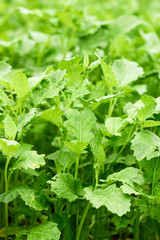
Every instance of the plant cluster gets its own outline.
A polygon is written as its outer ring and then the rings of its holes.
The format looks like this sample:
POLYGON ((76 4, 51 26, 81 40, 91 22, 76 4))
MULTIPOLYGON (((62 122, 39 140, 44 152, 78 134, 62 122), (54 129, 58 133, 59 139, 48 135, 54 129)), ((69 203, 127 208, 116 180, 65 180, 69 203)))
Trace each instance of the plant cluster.
POLYGON ((118 0, 120 1, 103 0, 48 1, 38 0, 26 1, 22 4, 17 0, 10 1, 2 0, 0 4, 0 54, 1 58, 0 65, 0 239, 31 240, 111 240, 115 239, 156 240, 160 239, 160 81, 159 59, 160 53, 160 40, 159 36, 160 26, 160 1, 118 0))

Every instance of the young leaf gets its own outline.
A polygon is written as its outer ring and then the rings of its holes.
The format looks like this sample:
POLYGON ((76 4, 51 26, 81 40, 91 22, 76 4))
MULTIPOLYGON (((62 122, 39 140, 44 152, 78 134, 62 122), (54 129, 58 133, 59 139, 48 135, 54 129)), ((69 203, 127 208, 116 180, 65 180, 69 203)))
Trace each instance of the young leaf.
POLYGON ((152 116, 156 107, 156 103, 154 98, 151 96, 147 95, 143 95, 141 98, 141 100, 145 106, 141 108, 138 112, 138 119, 141 121, 146 121, 144 120, 152 116))
POLYGON ((60 69, 62 70, 66 70, 66 76, 70 81, 70 85, 75 83, 76 82, 81 82, 83 78, 83 74, 81 74, 83 71, 83 65, 79 63, 81 59, 81 57, 77 56, 75 57, 74 57, 68 60, 64 60, 60 61, 59 66, 60 69))
POLYGON ((18 72, 14 73, 12 81, 13 85, 13 87, 18 97, 18 98, 22 98, 23 97, 27 94, 29 89, 28 80, 25 74, 21 72, 18 72))
POLYGON ((143 68, 139 67, 137 63, 136 62, 128 61, 127 59, 123 58, 124 59, 115 60, 112 66, 112 70, 115 76, 116 81, 118 81, 121 87, 125 86, 138 79, 138 77, 142 76, 143 72, 143 68))
POLYGON ((32 145, 24 143, 22 144, 21 145, 19 150, 16 154, 18 157, 18 159, 14 162, 13 167, 14 171, 16 169, 28 169, 28 168, 32 169, 41 168, 39 167, 45 165, 44 154, 37 154, 37 152, 33 150, 31 150, 32 146, 32 145))
POLYGON ((100 62, 101 63, 101 67, 103 72, 105 81, 108 88, 112 91, 112 87, 116 86, 117 84, 116 80, 115 79, 114 73, 112 71, 111 67, 105 63, 105 62, 102 58, 100 62))
POLYGON ((4 120, 3 121, 4 127, 5 137, 10 140, 14 140, 17 132, 17 128, 15 123, 9 115, 7 114, 4 120))
POLYGON ((73 109, 69 110, 67 114, 67 118, 70 119, 65 122, 65 125, 70 132, 77 138, 77 141, 82 142, 89 142, 89 140, 92 136, 91 129, 95 126, 96 122, 96 119, 92 111, 91 110, 86 108, 81 112, 76 111, 78 110, 73 109))
POLYGON ((37 110, 36 108, 32 108, 29 112, 21 117, 18 118, 18 123, 17 130, 19 133, 19 135, 27 124, 28 123, 35 117, 37 110))
POLYGON ((126 212, 130 210, 130 205, 131 205, 130 201, 130 197, 124 194, 123 193, 121 189, 117 188, 115 184, 113 184, 104 189, 100 189, 92 190, 92 189, 88 187, 84 189, 85 193, 85 198, 90 201, 94 208, 99 208, 102 206, 106 206, 110 212, 115 213, 119 216, 126 214, 126 212))
POLYGON ((153 127, 160 126, 160 121, 146 120, 147 121, 142 121, 141 124, 142 127, 144 128, 148 127, 146 128, 150 127, 153 127))
POLYGON ((112 134, 117 136, 121 136, 121 133, 119 131, 122 126, 123 126, 123 122, 120 117, 109 117, 111 118, 107 118, 105 121, 105 126, 108 132, 112 134))
POLYGON ((0 76, 1 76, 10 72, 11 70, 11 66, 4 61, 0 61, 0 76))
POLYGON ((79 197, 77 196, 82 195, 82 187, 79 179, 74 179, 72 175, 68 173, 62 173, 57 175, 50 181, 47 182, 51 184, 51 191, 55 193, 58 197, 59 198, 64 198, 68 200, 70 202, 74 201, 79 197))
POLYGON ((61 108, 56 107, 52 107, 54 108, 48 109, 44 111, 40 114, 39 113, 39 117, 40 117, 48 121, 49 121, 58 126, 61 124, 60 121, 60 119, 63 113, 62 112, 60 109, 61 108))
POLYGON ((2 150, 3 154, 7 156, 9 158, 11 158, 15 153, 16 152, 18 151, 20 145, 19 144, 19 143, 13 140, 8 140, 1 138, 0 141, 0 149, 2 150))
POLYGON ((139 161, 143 160, 145 158, 148 160, 152 159, 152 158, 160 156, 160 139, 158 136, 151 132, 147 130, 142 130, 141 132, 137 133, 136 133, 134 138, 131 142, 132 144, 131 148, 134 152, 134 155, 137 159, 139 161))
POLYGON ((1 87, 0 90, 0 98, 1 104, 0 102, 1 106, 10 106, 14 105, 14 101, 10 100, 6 93, 5 92, 1 87))
POLYGON ((48 159, 54 160, 56 164, 60 164, 62 168, 63 171, 65 171, 65 170, 70 168, 76 161, 76 157, 75 153, 71 151, 65 147, 64 147, 59 150, 53 153, 46 156, 47 160, 48 159))
POLYGON ((79 155, 83 150, 87 148, 88 143, 84 142, 73 141, 71 142, 64 142, 65 146, 67 146, 70 150, 79 155))

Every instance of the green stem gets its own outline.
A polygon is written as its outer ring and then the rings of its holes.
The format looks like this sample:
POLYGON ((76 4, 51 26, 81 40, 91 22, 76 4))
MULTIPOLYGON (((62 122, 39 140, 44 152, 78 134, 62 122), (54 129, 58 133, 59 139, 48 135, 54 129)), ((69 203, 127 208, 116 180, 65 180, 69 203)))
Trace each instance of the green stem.
POLYGON ((97 188, 99 179, 99 170, 97 166, 95 169, 95 190, 97 188))
POLYGON ((127 145, 133 137, 134 135, 134 131, 131 136, 132 129, 131 127, 131 130, 125 143, 121 149, 120 150, 117 156, 114 161, 115 163, 116 161, 119 157, 127 145))
MULTIPOLYGON (((4 175, 5 179, 5 192, 7 192, 9 187, 8 184, 8 167, 10 159, 11 158, 7 157, 7 161, 5 167, 5 177, 4 175)), ((6 203, 5 206, 5 225, 6 229, 5 240, 7 240, 8 236, 8 203, 6 203)))
POLYGON ((78 175, 79 161, 80 155, 78 153, 76 156, 76 164, 75 175, 75 179, 77 179, 78 175))
POLYGON ((140 216, 138 215, 136 219, 135 226, 135 237, 134 235, 135 239, 135 240, 139 240, 139 236, 140 224, 140 216))
POLYGON ((112 113, 112 109, 114 109, 112 107, 113 99, 111 99, 109 104, 108 117, 111 117, 112 113))
POLYGON ((76 240, 79 240, 80 238, 81 231, 86 217, 89 209, 90 207, 90 202, 88 202, 82 216, 78 229, 76 237, 76 240))

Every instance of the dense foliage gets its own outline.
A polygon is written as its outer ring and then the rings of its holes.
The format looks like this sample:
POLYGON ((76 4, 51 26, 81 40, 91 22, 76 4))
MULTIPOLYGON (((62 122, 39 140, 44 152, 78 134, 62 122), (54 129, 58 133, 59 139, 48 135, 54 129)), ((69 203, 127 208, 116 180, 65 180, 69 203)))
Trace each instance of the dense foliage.
POLYGON ((58 0, 54 1, 46 0, 0 0, 0 9, 0 135, 0 239, 38 240, 108 240, 121 239, 149 240, 160 239, 160 88, 160 0, 119 0, 115 1, 109 0, 58 0))

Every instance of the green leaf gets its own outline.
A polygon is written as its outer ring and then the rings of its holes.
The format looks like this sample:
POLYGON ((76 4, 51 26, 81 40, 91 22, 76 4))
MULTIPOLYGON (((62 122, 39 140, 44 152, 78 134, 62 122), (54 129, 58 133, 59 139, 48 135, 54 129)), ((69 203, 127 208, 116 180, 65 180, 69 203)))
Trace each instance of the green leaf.
POLYGON ((26 187, 16 187, 4 193, 0 194, 0 202, 7 203, 8 203, 14 200, 19 194, 20 196, 27 206, 31 207, 38 211, 43 211, 41 210, 47 209, 46 201, 44 195, 41 194, 37 191, 33 189, 26 187))
POLYGON ((64 198, 68 200, 70 202, 74 201, 79 198, 77 197, 80 195, 82 195, 82 187, 79 179, 74 179, 72 175, 68 173, 60 173, 62 174, 58 174, 50 181, 47 182, 51 184, 51 191, 55 193, 58 197, 59 198, 64 198))
POLYGON ((71 100, 74 101, 78 99, 79 98, 81 98, 90 93, 88 89, 87 90, 89 82, 86 80, 81 83, 74 84, 76 85, 74 86, 70 86, 67 88, 67 92, 70 92, 71 94, 71 100))
POLYGON ((112 66, 112 70, 115 76, 116 81, 118 81, 121 87, 126 86, 132 82, 138 79, 138 77, 142 76, 143 72, 143 69, 141 67, 140 68, 136 62, 128 61, 127 59, 123 58, 124 59, 115 60, 112 66))
POLYGON ((145 172, 144 175, 145 180, 147 184, 152 184, 152 191, 151 189, 152 195, 154 195, 159 194, 160 186, 160 162, 159 158, 154 158, 156 159, 150 159, 152 160, 148 161, 143 160, 141 163, 141 165, 145 172))
POLYGON ((139 110, 144 107, 144 105, 142 101, 140 100, 139 100, 133 104, 130 102, 127 103, 124 107, 124 112, 129 116, 127 117, 129 118, 125 119, 131 123, 133 123, 133 120, 136 120, 138 115, 139 110))
POLYGON ((134 223, 134 218, 130 217, 129 219, 126 215, 120 217, 116 215, 114 215, 114 218, 113 216, 112 221, 116 227, 116 229, 117 231, 121 229, 126 229, 128 225, 133 225, 134 223))
POLYGON ((28 123, 35 117, 37 110, 36 108, 32 108, 29 112, 21 117, 18 118, 18 123, 17 130, 19 133, 20 134, 23 130, 24 128, 27 124, 28 123))
POLYGON ((75 57, 74 57, 68 60, 64 60, 60 61, 59 66, 60 69, 62 70, 66 70, 66 79, 67 77, 70 81, 70 85, 75 83, 76 82, 81 82, 83 78, 83 74, 81 74, 83 71, 83 65, 79 63, 81 59, 81 57, 77 56, 75 57))
POLYGON ((0 90, 0 102, 1 100, 0 105, 5 106, 12 106, 14 103, 14 101, 10 100, 6 93, 5 92, 1 87, 0 90))
POLYGON ((41 210, 47 209, 47 208, 45 200, 44 195, 42 195, 37 191, 33 189, 24 187, 21 187, 17 189, 18 193, 27 206, 28 206, 38 211, 43 211, 41 210))
POLYGON ((0 76, 4 75, 10 72, 11 70, 11 66, 4 61, 0 61, 0 76))
POLYGON ((10 140, 14 140, 17 132, 17 128, 15 123, 9 115, 7 114, 4 120, 3 121, 4 127, 5 137, 10 140))
POLYGON ((151 53, 156 54, 160 52, 160 40, 157 34, 153 32, 149 33, 146 33, 146 34, 142 32, 141 33, 142 36, 146 42, 145 46, 144 44, 144 49, 151 53))
POLYGON ((50 221, 43 223, 35 227, 31 228, 27 234, 27 240, 36 240, 34 239, 43 240, 59 240, 60 238, 61 233, 60 232, 57 226, 57 224, 50 221))
POLYGON ((146 120, 147 121, 142 121, 141 124, 142 128, 147 128, 145 127, 149 128, 147 127, 153 127, 160 126, 160 121, 146 120))
POLYGON ((83 68, 84 71, 88 68, 89 64, 89 51, 85 51, 84 54, 83 68))
POLYGON ((13 167, 14 171, 16 169, 29 169, 27 168, 34 169, 39 168, 44 165, 45 165, 44 154, 37 154, 37 152, 33 150, 31 150, 32 146, 32 145, 24 143, 22 143, 19 150, 16 154, 18 157, 18 159, 14 162, 13 167))
POLYGON ((131 167, 128 167, 124 169, 117 173, 114 173, 108 176, 107 181, 119 181, 125 184, 125 183, 131 185, 134 183, 137 183, 139 185, 143 185, 144 183, 143 175, 142 171, 139 170, 139 169, 131 167))
POLYGON ((79 155, 81 153, 82 153, 83 150, 87 148, 88 143, 84 142, 73 141, 71 142, 64 142, 65 146, 67 146, 70 150, 79 155))
POLYGON ((107 118, 105 121, 105 126, 108 132, 112 134, 117 136, 121 136, 121 133, 119 131, 122 126, 123 126, 123 122, 120 117, 109 117, 111 118, 107 118))
POLYGON ((117 83, 115 79, 114 73, 112 71, 111 67, 105 63, 105 62, 102 58, 100 62, 101 63, 101 67, 103 72, 105 81, 107 86, 111 91, 113 89, 111 88, 117 85, 117 83))
POLYGON ((70 168, 76 161, 76 156, 74 152, 70 151, 67 147, 64 147, 59 150, 53 153, 46 156, 47 159, 54 160, 56 164, 60 164, 62 168, 63 171, 67 170, 65 169, 70 169, 70 168))
POLYGON ((18 151, 20 145, 19 144, 19 143, 13 140, 8 140, 1 138, 0 141, 0 148, 2 151, 4 155, 5 155, 10 159, 15 153, 16 152, 18 151))
POLYGON ((18 195, 18 193, 17 188, 14 188, 4 193, 0 194, 0 202, 6 203, 5 204, 10 202, 14 200, 18 195))
POLYGON ((148 160, 152 159, 152 158, 160 156, 160 139, 158 136, 151 132, 147 130, 142 130, 141 132, 137 133, 136 133, 134 138, 131 142, 132 144, 131 148, 134 152, 134 155, 137 159, 139 161, 143 160, 145 158, 148 160))
POLYGON ((72 109, 67 112, 67 118, 70 119, 66 121, 65 124, 65 125, 70 132, 77 138, 77 141, 82 142, 89 142, 89 140, 92 136, 91 129, 95 126, 96 122, 96 119, 92 111, 91 110, 86 108, 81 112, 76 111, 78 110, 72 109))
POLYGON ((63 113, 62 112, 60 109, 61 108, 55 107, 53 107, 53 108, 45 110, 41 113, 39 114, 39 118, 40 117, 48 121, 49 121, 58 126, 61 124, 60 119, 63 113))
POLYGON ((156 103, 154 98, 151 96, 147 95, 143 95, 141 98, 141 100, 145 106, 141 108, 138 112, 138 119, 141 121, 146 121, 144 120, 152 116, 156 107, 156 103))
POLYGON ((112 212, 112 213, 116 213, 119 217, 127 213, 126 212, 130 210, 130 205, 131 205, 130 201, 130 197, 124 194, 123 193, 121 189, 117 188, 115 184, 113 184, 104 189, 100 189, 92 190, 92 189, 88 187, 84 189, 85 193, 85 198, 90 201, 93 206, 94 207, 98 209, 99 208, 102 206, 106 206, 108 210, 112 212))
POLYGON ((127 33, 131 31, 131 30, 135 28, 139 25, 142 24, 146 24, 144 23, 146 22, 142 21, 134 15, 126 15, 124 14, 117 18, 112 22, 111 21, 111 25, 110 27, 112 30, 113 31, 117 33, 127 33))
POLYGON ((12 81, 13 85, 13 87, 18 97, 18 98, 22 98, 23 97, 27 94, 29 89, 28 80, 25 74, 21 72, 18 72, 14 73, 12 81))

